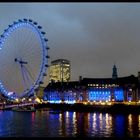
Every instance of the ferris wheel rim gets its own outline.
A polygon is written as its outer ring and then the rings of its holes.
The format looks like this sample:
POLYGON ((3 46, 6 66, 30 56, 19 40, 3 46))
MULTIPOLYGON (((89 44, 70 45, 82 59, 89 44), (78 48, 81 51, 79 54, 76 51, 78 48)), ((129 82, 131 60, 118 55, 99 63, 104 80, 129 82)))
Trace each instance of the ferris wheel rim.
MULTIPOLYGON (((41 31, 42 27, 37 24, 39 23, 32 21, 34 20, 28 19, 30 20, 26 19, 22 19, 24 20, 19 19, 17 22, 13 22, 13 24, 8 26, 8 28, 4 30, 3 34, 1 35, 0 42, 0 52, 3 48, 6 40, 10 35, 10 34, 16 30, 16 28, 20 28, 20 27, 28 25, 29 27, 34 29, 38 35, 41 42, 42 56, 42 60, 40 70, 38 77, 35 81, 34 83, 28 91, 22 94, 22 96, 29 94, 29 95, 33 93, 35 90, 36 89, 42 84, 42 81, 47 70, 48 62, 48 51, 47 53, 48 48, 47 43, 48 39, 44 36, 45 34, 45 32, 41 31)), ((1 92, 5 94, 6 96, 8 92, 6 88, 2 83, 3 82, 0 82, 0 86, 1 92)))

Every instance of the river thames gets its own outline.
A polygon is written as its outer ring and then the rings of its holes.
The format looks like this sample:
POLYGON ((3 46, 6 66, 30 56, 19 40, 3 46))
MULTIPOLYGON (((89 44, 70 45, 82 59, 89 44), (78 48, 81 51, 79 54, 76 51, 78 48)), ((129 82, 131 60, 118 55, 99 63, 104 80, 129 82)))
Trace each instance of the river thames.
POLYGON ((68 111, 52 113, 51 111, 41 109, 43 110, 38 110, 35 112, 23 112, 9 111, 0 111, 0 137, 100 137, 119 137, 117 138, 126 137, 139 138, 140 136, 140 114, 113 114, 96 112, 90 113, 85 113, 87 112, 82 113, 80 112, 68 111))

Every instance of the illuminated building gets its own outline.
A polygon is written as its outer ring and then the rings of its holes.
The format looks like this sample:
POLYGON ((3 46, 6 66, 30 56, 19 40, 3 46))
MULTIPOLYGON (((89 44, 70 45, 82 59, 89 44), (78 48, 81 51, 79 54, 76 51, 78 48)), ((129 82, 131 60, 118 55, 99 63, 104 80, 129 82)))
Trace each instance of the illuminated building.
POLYGON ((60 82, 53 83, 49 83, 49 85, 45 88, 44 93, 44 100, 45 100, 51 103, 69 103, 67 104, 71 103, 75 103, 80 97, 79 95, 80 93, 78 94, 76 86, 78 87, 78 85, 79 85, 77 81, 75 82, 63 82, 63 84, 60 82))
POLYGON ((79 101, 82 102, 88 101, 91 102, 108 102, 113 101, 117 102, 130 101, 139 101, 140 99, 138 87, 138 78, 132 75, 131 76, 118 78, 115 80, 111 78, 83 78, 81 82, 77 81, 65 82, 63 82, 63 85, 61 82, 51 83, 45 88, 44 93, 45 100, 49 100, 48 101, 60 103, 62 101, 68 103, 72 102, 74 103, 79 101))
POLYGON ((51 62, 50 71, 50 75, 49 73, 50 77, 50 81, 59 82, 66 82, 70 81, 70 61, 63 59, 57 59, 59 60, 55 60, 51 62))
POLYGON ((83 78, 79 77, 79 81, 60 82, 52 83, 51 83, 45 88, 44 93, 44 100, 46 100, 49 102, 62 103, 60 102, 71 103, 76 103, 83 102, 81 103, 87 102, 91 103, 100 102, 122 102, 126 101, 131 102, 136 101, 136 102, 140 101, 140 72, 138 72, 138 76, 131 75, 126 77, 118 77, 117 74, 117 70, 115 64, 113 68, 112 78, 83 78))

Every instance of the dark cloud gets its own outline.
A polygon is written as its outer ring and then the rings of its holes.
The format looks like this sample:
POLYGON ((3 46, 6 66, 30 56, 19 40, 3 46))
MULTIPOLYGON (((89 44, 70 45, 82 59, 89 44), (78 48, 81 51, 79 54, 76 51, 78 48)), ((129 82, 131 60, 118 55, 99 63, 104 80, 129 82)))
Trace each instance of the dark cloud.
POLYGON ((72 75, 71 80, 77 80, 79 75, 81 75, 84 77, 111 77, 112 73, 112 67, 114 63, 118 66, 118 76, 126 76, 132 74, 137 75, 137 73, 140 69, 140 54, 139 56, 140 48, 139 46, 140 42, 140 4, 130 3, 65 3, 4 3, 0 3, 0 19, 1 17, 0 25, 0 29, 1 33, 7 26, 7 25, 20 18, 31 18, 39 23, 47 33, 47 36, 49 40, 50 52, 51 60, 62 58, 67 59, 71 61, 72 75))

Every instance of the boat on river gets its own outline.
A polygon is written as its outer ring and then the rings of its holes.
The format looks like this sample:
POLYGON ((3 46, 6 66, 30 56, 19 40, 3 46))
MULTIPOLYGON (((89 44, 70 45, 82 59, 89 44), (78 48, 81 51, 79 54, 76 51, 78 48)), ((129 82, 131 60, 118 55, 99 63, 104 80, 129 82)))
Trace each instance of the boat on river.
POLYGON ((18 107, 13 107, 12 109, 13 111, 26 112, 35 112, 37 110, 32 106, 16 106, 18 107))

